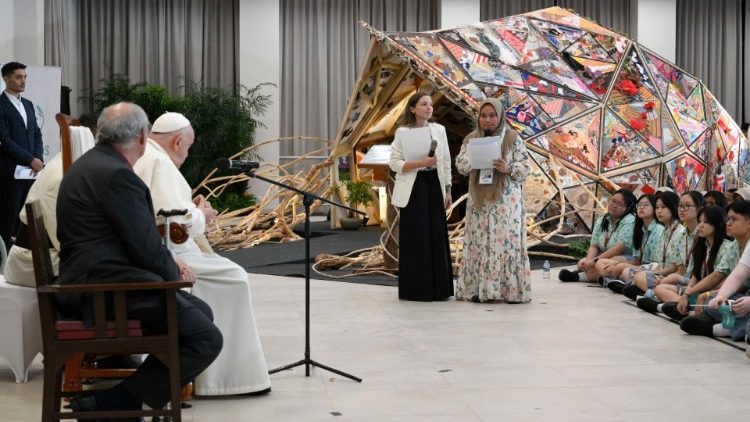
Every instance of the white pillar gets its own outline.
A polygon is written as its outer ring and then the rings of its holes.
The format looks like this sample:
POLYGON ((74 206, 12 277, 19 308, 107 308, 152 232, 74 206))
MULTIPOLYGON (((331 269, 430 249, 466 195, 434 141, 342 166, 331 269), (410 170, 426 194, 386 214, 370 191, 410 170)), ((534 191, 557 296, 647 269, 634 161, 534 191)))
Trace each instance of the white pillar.
MULTIPOLYGON (((265 93, 271 94, 271 104, 265 115, 258 119, 267 127, 257 128, 255 136, 256 142, 278 138, 280 133, 280 97, 279 93, 281 72, 280 39, 280 7, 279 0, 239 0, 239 82, 247 87, 251 87, 264 82, 272 82, 277 86, 264 88, 265 93)), ((273 143, 258 150, 259 154, 262 158, 262 162, 275 164, 279 164, 279 143, 273 143)), ((249 184, 251 192, 259 198, 263 196, 268 186, 267 182, 253 181, 249 184)))
POLYGON ((440 19, 438 25, 439 29, 446 29, 470 25, 480 21, 480 0, 440 0, 440 19))
POLYGON ((676 58, 677 0, 634 0, 632 4, 634 8, 637 28, 634 37, 636 41, 658 54, 667 60, 674 63, 676 58))
POLYGON ((15 29, 14 18, 15 3, 14 0, 0 0, 0 64, 15 60, 14 59, 14 41, 13 43, 15 29))
POLYGON ((13 40, 14 48, 14 55, 13 60, 29 65, 44 66, 44 0, 14 0, 15 5, 13 14, 14 24, 13 40))

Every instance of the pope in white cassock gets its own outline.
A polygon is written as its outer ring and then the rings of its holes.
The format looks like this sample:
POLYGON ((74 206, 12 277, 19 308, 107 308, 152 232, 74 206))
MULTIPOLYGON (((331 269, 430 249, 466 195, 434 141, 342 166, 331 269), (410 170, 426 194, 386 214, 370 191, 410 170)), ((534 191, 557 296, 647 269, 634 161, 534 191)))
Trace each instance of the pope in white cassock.
POLYGON ((197 395, 229 395, 270 391, 270 379, 255 320, 248 277, 244 269, 230 260, 213 253, 203 253, 194 239, 204 236, 206 224, 215 218, 217 213, 201 195, 192 199, 191 188, 178 169, 188 156, 188 151, 194 141, 194 132, 189 120, 179 113, 165 113, 154 122, 144 155, 136 163, 134 170, 150 189, 154 211, 180 209, 187 209, 188 213, 181 222, 177 217, 170 221, 186 224, 190 238, 182 244, 170 244, 172 253, 183 259, 195 274, 197 280, 192 289, 192 294, 208 303, 214 312, 214 324, 221 330, 224 337, 224 347, 216 360, 195 381, 195 391, 197 395))

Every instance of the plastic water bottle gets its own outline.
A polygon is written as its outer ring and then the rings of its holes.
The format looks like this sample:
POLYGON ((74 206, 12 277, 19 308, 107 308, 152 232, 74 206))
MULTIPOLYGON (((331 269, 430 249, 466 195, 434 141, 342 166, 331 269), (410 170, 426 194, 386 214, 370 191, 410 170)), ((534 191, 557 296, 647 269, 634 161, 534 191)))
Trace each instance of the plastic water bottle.
POLYGON ((726 304, 719 306, 719 312, 722 316, 722 327, 730 330, 734 329, 736 321, 736 317, 732 309, 733 300, 728 300, 726 304))
POLYGON ((549 280, 550 278, 550 264, 548 260, 545 260, 543 264, 543 279, 545 280, 549 280))

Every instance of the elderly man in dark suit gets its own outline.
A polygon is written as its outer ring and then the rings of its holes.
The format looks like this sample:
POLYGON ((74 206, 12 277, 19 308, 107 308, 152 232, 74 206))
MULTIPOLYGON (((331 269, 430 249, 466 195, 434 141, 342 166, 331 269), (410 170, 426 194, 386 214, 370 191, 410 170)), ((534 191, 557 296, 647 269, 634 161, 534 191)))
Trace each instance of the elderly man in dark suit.
MULTIPOLYGON (((195 281, 195 275, 181 259, 175 258, 161 242, 156 226, 149 189, 133 171, 132 167, 144 153, 150 126, 145 111, 132 103, 119 103, 104 109, 98 121, 99 133, 98 144, 73 163, 61 182, 57 204, 58 238, 61 246, 59 284, 137 281, 145 282, 181 279, 195 281)), ((189 294, 181 291, 177 298, 180 370, 184 386, 212 363, 222 348, 222 335, 212 321, 212 314, 208 305, 189 294)), ((130 410, 139 408, 143 402, 153 408, 162 408, 169 399, 169 380, 167 368, 155 357, 149 356, 135 374, 115 387, 71 400, 73 410, 130 410)), ((166 332, 166 316, 162 295, 146 293, 128 296, 128 317, 141 320, 143 329, 153 333, 166 332)), ((69 295, 57 298, 63 314, 76 316, 88 323, 92 320, 92 304, 89 298, 79 295, 69 295)))
POLYGON ((11 239, 15 236, 18 229, 18 215, 24 203, 33 180, 18 180, 14 178, 14 173, 17 166, 31 167, 34 172, 41 171, 44 165, 43 160, 43 147, 41 131, 37 124, 35 111, 32 102, 22 97, 21 93, 25 90, 26 82, 26 66, 17 62, 11 62, 4 65, 0 71, 6 86, 4 93, 0 94, 0 236, 9 249, 11 245, 11 239))

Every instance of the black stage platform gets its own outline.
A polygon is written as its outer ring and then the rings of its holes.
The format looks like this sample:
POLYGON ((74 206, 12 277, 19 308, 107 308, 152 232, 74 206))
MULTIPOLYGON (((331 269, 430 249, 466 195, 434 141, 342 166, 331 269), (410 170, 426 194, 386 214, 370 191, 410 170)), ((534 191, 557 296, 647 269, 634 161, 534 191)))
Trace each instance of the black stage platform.
MULTIPOLYGON (((286 243, 264 243, 250 248, 224 252, 219 254, 232 260, 241 266, 249 273, 255 273, 304 278, 305 265, 304 252, 304 242, 300 240, 286 243)), ((379 227, 371 226, 355 231, 338 230, 330 229, 328 221, 312 222, 311 254, 312 260, 317 255, 323 253, 342 255, 356 250, 368 248, 378 244, 383 230, 379 227)), ((341 278, 326 277, 312 271, 311 277, 317 279, 324 279, 365 284, 372 284, 392 286, 397 286, 397 278, 381 275, 369 275, 341 278)), ((530 256, 531 270, 542 268, 544 258, 530 256)), ((552 267, 572 265, 573 261, 549 260, 552 267)), ((349 271, 328 271, 324 272, 335 276, 349 273, 349 271)), ((296 231, 300 235, 302 228, 301 224, 296 231)))

